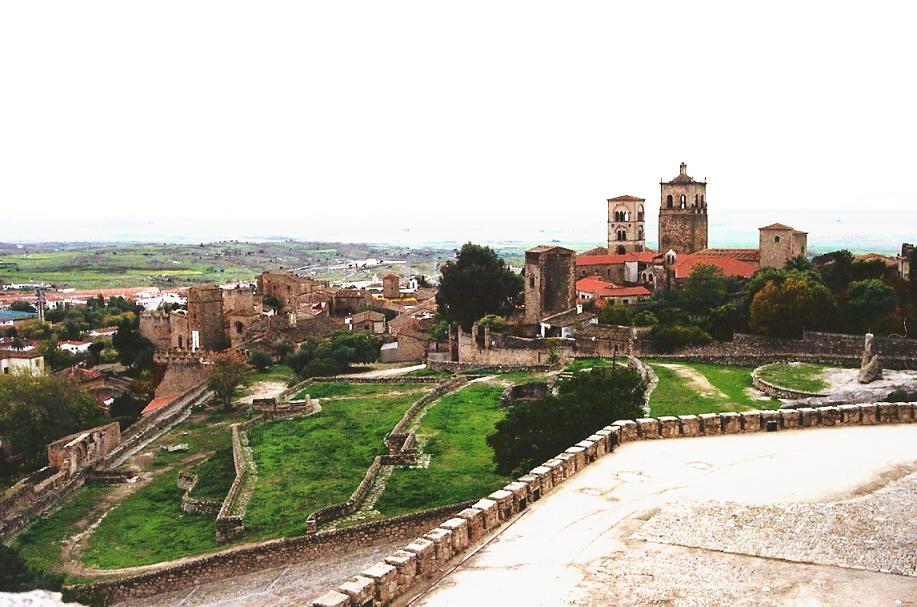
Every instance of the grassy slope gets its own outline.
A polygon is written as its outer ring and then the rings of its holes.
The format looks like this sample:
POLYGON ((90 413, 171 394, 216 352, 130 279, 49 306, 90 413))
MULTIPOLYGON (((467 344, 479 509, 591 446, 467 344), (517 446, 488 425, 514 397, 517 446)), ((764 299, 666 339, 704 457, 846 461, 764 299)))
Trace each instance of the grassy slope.
POLYGON ((790 389, 811 392, 818 392, 828 387, 828 383, 820 377, 826 367, 820 365, 806 364, 793 364, 779 363, 766 367, 760 374, 761 379, 773 384, 790 389))
POLYGON ((346 500, 358 485, 375 456, 383 452, 383 439, 419 395, 415 393, 393 397, 371 396, 338 401, 328 399, 322 403, 322 410, 318 415, 296 420, 283 421, 257 426, 248 431, 258 470, 258 483, 248 507, 246 525, 253 537, 264 537, 305 533, 305 519, 312 511, 346 500))
POLYGON ((458 392, 443 397, 423 418, 418 434, 428 436, 424 451, 431 456, 429 468, 396 468, 376 506, 383 515, 390 516, 449 504, 486 495, 506 484, 510 479, 497 474, 493 470, 492 450, 486 445, 485 438, 493 429, 494 425, 505 414, 499 407, 499 397, 503 386, 488 384, 473 384, 458 392))
POLYGON ((671 369, 658 365, 659 361, 648 361, 659 378, 659 384, 651 396, 650 407, 652 416, 679 415, 759 409, 773 409, 780 405, 774 401, 752 399, 745 391, 751 387, 751 367, 746 367, 677 361, 677 363, 690 367, 704 375, 712 385, 725 394, 725 398, 717 396, 703 396, 692 389, 685 380, 671 369))
POLYGON ((99 484, 87 484, 76 492, 72 497, 65 501, 61 508, 49 516, 39 519, 15 538, 14 545, 20 548, 23 556, 29 564, 41 570, 50 571, 58 570, 60 559, 61 541, 72 534, 74 524, 82 518, 93 503, 110 491, 112 487, 99 484))

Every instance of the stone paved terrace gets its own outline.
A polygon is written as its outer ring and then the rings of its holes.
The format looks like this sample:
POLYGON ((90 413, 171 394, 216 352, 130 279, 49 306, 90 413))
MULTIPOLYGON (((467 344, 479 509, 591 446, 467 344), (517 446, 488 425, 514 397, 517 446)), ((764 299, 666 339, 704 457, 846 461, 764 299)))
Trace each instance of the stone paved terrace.
POLYGON ((917 605, 917 424, 893 426, 851 427, 629 443, 585 469, 484 542, 479 549, 411 602, 414 607, 499 604, 512 605, 765 606, 917 605))

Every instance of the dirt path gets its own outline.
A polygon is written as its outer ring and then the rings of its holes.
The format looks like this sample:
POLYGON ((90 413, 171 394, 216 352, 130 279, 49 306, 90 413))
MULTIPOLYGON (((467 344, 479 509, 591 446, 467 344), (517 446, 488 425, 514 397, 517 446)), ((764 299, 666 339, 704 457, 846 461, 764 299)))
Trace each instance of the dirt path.
POLYGON ((247 389, 247 394, 234 402, 234 404, 251 405, 255 399, 275 398, 283 392, 287 387, 286 383, 279 381, 261 381, 255 383, 247 389))
POLYGON ((340 375, 337 377, 344 378, 355 378, 376 379, 380 378, 393 377, 406 374, 416 370, 421 370, 426 368, 425 364, 411 366, 377 369, 361 373, 340 375))
POLYGON ((669 363, 659 363, 658 366, 664 367, 673 371, 680 377, 685 380, 690 388, 702 396, 707 397, 727 399, 727 395, 714 386, 703 374, 692 368, 684 365, 669 363))

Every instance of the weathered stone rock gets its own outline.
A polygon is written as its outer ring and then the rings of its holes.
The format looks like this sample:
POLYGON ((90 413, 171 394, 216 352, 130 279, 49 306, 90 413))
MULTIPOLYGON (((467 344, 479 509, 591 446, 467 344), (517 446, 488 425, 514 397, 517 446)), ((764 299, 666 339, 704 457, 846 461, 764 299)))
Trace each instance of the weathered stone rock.
POLYGON ((418 575, 428 577, 433 574, 435 567, 435 544, 429 540, 422 538, 418 538, 406 546, 403 550, 415 554, 417 558, 417 567, 418 575))
POLYGON ((350 598, 351 604, 362 606, 372 602, 375 597, 375 582, 372 578, 361 576, 356 576, 341 584, 337 590, 350 598))
POLYGON ((393 566, 383 563, 376 563, 361 573, 362 576, 372 579, 374 583, 374 603, 381 605, 388 604, 391 600, 397 596, 398 578, 397 571, 393 566))
POLYGON ((673 416, 663 416, 658 418, 659 424, 659 433, 661 438, 675 438, 679 436, 680 432, 678 418, 673 416))
POLYGON ((574 458, 575 472, 582 470, 586 465, 586 459, 585 448, 576 446, 575 447, 571 447, 565 450, 565 453, 572 454, 574 458))
POLYGON ((513 512, 519 512, 523 510, 528 506, 529 498, 529 486, 525 483, 516 481, 505 485, 504 490, 511 492, 513 495, 513 512))
POLYGON ((878 408, 878 417, 877 421, 880 423, 895 423, 897 420, 897 406, 893 403, 878 403, 877 410, 878 408))
POLYGON ((350 607, 350 599, 348 595, 335 591, 330 591, 320 597, 312 602, 312 607, 350 607))
POLYGON ((840 414, 839 424, 843 425, 859 425, 861 421, 861 408, 857 405, 842 405, 838 407, 840 414))
POLYGON ((452 545, 452 531, 445 529, 437 528, 424 535, 424 538, 434 543, 435 549, 435 557, 438 565, 446 562, 451 559, 453 554, 452 545))
POLYGON ((401 594, 415 584, 417 577, 417 558, 415 554, 403 550, 399 550, 384 559, 385 563, 394 567, 397 571, 398 583, 398 593, 401 594))
POLYGON ((837 425, 840 416, 840 412, 836 406, 830 406, 828 407, 822 407, 818 408, 820 420, 820 425, 825 426, 832 426, 837 425))
POLYGON ((741 420, 739 414, 734 412, 718 413, 721 424, 721 430, 723 434, 738 434, 741 430, 741 420))
POLYGON ((602 430, 600 430, 594 434, 589 436, 587 440, 594 442, 596 449, 595 455, 597 459, 609 451, 608 446, 610 432, 602 430))
POLYGON ((781 419, 781 424, 784 429, 795 429, 800 427, 800 414, 798 410, 794 409, 782 409, 777 411, 777 412, 781 419))
POLYGON ((544 463, 543 466, 551 470, 552 476, 552 488, 564 482, 565 478, 564 461, 554 458, 544 463))
POLYGON ((575 446, 579 447, 584 449, 585 461, 586 466, 596 460, 596 448, 595 441, 587 439, 577 443, 575 446))
POLYGON ((467 521, 461 518, 452 518, 440 524, 439 526, 452 532, 453 546, 453 554, 461 552, 467 548, 469 544, 469 538, 468 525, 467 521))
POLYGON ((475 508, 466 508, 456 515, 468 522, 468 527, 469 541, 474 542, 483 536, 485 528, 484 525, 484 515, 482 511, 475 508))
POLYGON ((778 411, 774 410, 762 410, 764 411, 759 411, 761 419, 761 429, 765 431, 774 431, 782 429, 782 419, 778 411))
POLYGON ((553 473, 547 466, 538 466, 529 473, 537 478, 541 488, 541 496, 543 496, 550 492, 553 487, 553 473))
POLYGON ((858 405, 861 412, 861 425, 875 425, 877 422, 877 405, 872 403, 867 404, 862 404, 858 405))
POLYGON ((615 425, 604 427, 603 430, 610 431, 607 452, 611 452, 623 441, 622 434, 623 430, 621 426, 615 425))
POLYGON ((862 384, 867 384, 882 378, 882 369, 881 360, 878 354, 875 339, 872 333, 867 333, 865 337, 864 350, 862 358, 860 371, 858 375, 858 382, 862 384))
POLYGON ((796 410, 800 413, 800 427, 803 428, 814 427, 819 425, 819 414, 817 410, 812 408, 800 408, 796 410))
POLYGON ((562 462, 563 466, 564 480, 568 479, 575 475, 577 469, 576 467, 575 454, 565 452, 560 454, 555 458, 562 462))
POLYGON ((637 426, 636 422, 629 420, 617 420, 612 425, 620 428, 620 437, 619 435, 620 442, 633 441, 639 438, 637 426))
POLYGON ((519 477, 518 482, 528 485, 528 501, 531 503, 540 499, 542 495, 541 479, 537 476, 530 474, 519 477))
POLYGON ((678 417, 681 428, 681 435, 685 437, 696 437, 701 435, 701 419, 696 415, 683 415, 678 417))
POLYGON ((641 439, 660 439, 659 420, 655 418, 641 418, 636 420, 638 430, 638 434, 641 439))
POLYGON ((481 513, 484 529, 489 530, 495 528, 499 525, 500 518, 497 503, 493 500, 485 498, 475 503, 472 507, 482 512, 481 513))
POLYGON ((762 430, 761 417, 761 411, 748 411, 740 413, 742 429, 743 432, 748 433, 758 432, 762 430))
POLYGON ((912 423, 916 420, 914 416, 916 403, 896 403, 897 417, 899 423, 912 423))
POLYGON ((722 434, 721 421, 720 416, 714 413, 707 413, 705 414, 700 414, 698 417, 700 421, 702 433, 706 436, 722 434))

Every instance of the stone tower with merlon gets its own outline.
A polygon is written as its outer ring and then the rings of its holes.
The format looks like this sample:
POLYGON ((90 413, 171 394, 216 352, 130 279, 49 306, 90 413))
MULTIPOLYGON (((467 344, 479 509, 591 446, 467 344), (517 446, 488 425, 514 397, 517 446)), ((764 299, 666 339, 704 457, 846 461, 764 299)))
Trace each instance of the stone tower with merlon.
POLYGON ((693 253, 708 248, 708 222, 706 192, 707 181, 697 181, 687 174, 687 165, 681 162, 679 175, 668 182, 660 182, 661 192, 659 219, 659 252, 663 254, 670 250, 683 254, 693 253))
POLYGON ((608 206, 608 254, 622 254, 630 252, 641 252, 645 250, 645 199, 632 196, 626 195, 607 200, 608 206))
POLYGON ((200 349, 211 351, 220 351, 224 349, 227 342, 224 323, 222 290, 218 285, 190 287, 188 294, 188 321, 190 333, 190 343, 186 344, 186 348, 195 350, 200 349))
POLYGON ((575 251, 561 247, 541 245, 525 251, 525 322, 531 324, 538 323, 548 316, 574 308, 576 304, 575 251))

